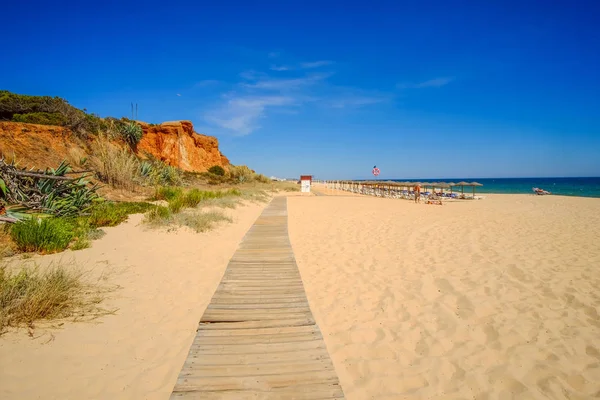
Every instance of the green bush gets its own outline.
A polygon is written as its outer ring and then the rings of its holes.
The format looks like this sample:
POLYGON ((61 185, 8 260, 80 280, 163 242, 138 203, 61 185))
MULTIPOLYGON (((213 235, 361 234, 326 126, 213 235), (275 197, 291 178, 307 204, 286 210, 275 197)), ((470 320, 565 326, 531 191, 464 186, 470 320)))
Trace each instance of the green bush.
POLYGON ((228 179, 227 177, 223 176, 216 175, 212 174, 209 173, 207 176, 208 178, 208 182, 206 182, 210 185, 217 185, 225 183, 227 183, 228 179))
POLYGON ((231 178, 234 182, 241 183, 248 182, 252 180, 254 173, 250 168, 244 165, 240 166, 233 166, 233 165, 229 167, 229 171, 231 178))
POLYGON ((59 113, 35 112, 36 113, 13 114, 12 121, 17 122, 30 123, 35 124, 50 125, 63 126, 67 124, 67 120, 65 116, 59 113))
POLYGON ((66 100, 59 97, 41 96, 34 96, 17 94, 4 90, 0 90, 0 120, 12 120, 23 122, 57 125, 68 127, 81 136, 85 136, 88 133, 97 133, 106 127, 105 122, 96 115, 88 113, 70 105, 66 100))
POLYGON ((149 203, 141 202, 103 202, 93 208, 90 215, 87 219, 89 225, 93 228, 108 226, 115 226, 126 220, 130 214, 135 214, 144 213, 157 206, 155 206, 149 203))
POLYGON ((169 210, 173 213, 177 213, 181 211, 185 206, 185 200, 184 196, 179 196, 169 200, 169 210))
POLYGON ((27 252, 35 251, 36 252, 51 253, 61 251, 67 248, 74 236, 74 227, 72 221, 64 218, 30 218, 23 221, 19 221, 12 226, 10 230, 10 234, 12 239, 20 251, 27 252))
POLYGON ((185 194, 184 199, 184 203, 186 207, 192 208, 197 206, 200 202, 206 198, 207 198, 207 192, 201 191, 197 189, 193 189, 191 190, 185 194))
POLYGON ((271 179, 266 176, 262 174, 256 174, 254 177, 254 178, 257 182, 264 183, 271 183, 272 181, 271 179))
POLYGON ((155 200, 166 200, 168 201, 180 196, 183 194, 183 190, 181 188, 175 187, 158 187, 153 198, 155 200))
POLYGON ((231 188, 224 192, 226 196, 242 196, 242 192, 238 189, 236 188, 231 188))
POLYGON ((219 176, 223 176, 225 175, 225 171, 224 168, 218 165, 214 165, 208 169, 208 172, 211 174, 219 176))
POLYGON ((166 207, 161 206, 157 206, 146 213, 145 218, 145 222, 152 224, 158 224, 163 223, 169 221, 172 217, 172 213, 170 209, 166 207))
POLYGON ((179 185, 182 181, 181 172, 178 168, 161 163, 161 169, 159 167, 157 177, 158 179, 158 183, 165 185, 179 185))

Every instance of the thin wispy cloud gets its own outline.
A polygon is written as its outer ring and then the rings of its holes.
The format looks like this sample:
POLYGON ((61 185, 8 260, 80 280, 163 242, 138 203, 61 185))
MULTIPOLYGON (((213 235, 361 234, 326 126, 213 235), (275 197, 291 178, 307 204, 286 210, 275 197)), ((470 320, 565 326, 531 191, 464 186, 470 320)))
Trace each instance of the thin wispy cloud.
POLYGON ((330 103, 332 108, 352 108, 361 107, 369 105, 381 103, 389 100, 389 98, 385 96, 362 96, 359 95, 355 96, 346 96, 337 99, 333 99, 330 103))
POLYGON ((320 60, 322 61, 309 62, 305 62, 300 64, 301 68, 308 69, 312 68, 316 68, 325 66, 333 64, 332 63, 332 61, 324 60, 320 60))
POLYGON ((243 83, 242 86, 246 88, 253 89, 284 91, 292 90, 307 86, 313 85, 329 77, 332 74, 314 74, 307 76, 298 78, 286 79, 274 79, 270 78, 257 80, 253 83, 243 83))
MULTIPOLYGON (((248 135, 261 127, 260 121, 275 113, 285 115, 297 114, 307 110, 311 107, 318 107, 342 109, 358 108, 388 101, 391 97, 383 93, 356 88, 339 86, 331 83, 329 79, 334 73, 330 70, 319 73, 302 73, 303 70, 322 67, 333 64, 331 61, 322 60, 297 64, 271 64, 270 70, 284 73, 266 73, 261 71, 249 70, 240 73, 238 82, 231 84, 229 90, 211 110, 202 114, 208 124, 224 129, 237 136, 248 135), (284 74, 288 78, 280 78, 284 74)), ((274 53, 268 58, 275 58, 274 53)))
POLYGON ((275 58, 279 57, 280 53, 278 52, 269 52, 268 55, 269 58, 275 58))
POLYGON ((435 88, 444 86, 452 82, 455 79, 452 77, 441 77, 437 78, 418 83, 402 83, 397 85, 397 89, 409 89, 430 88, 435 88))
POLYGON ((206 115, 205 119, 209 122, 218 126, 229 130, 241 136, 249 134, 260 127, 258 121, 264 117, 268 108, 275 107, 289 106, 294 104, 294 98, 283 96, 245 96, 243 95, 234 97, 228 100, 224 106, 206 115))
POLYGON ((292 67, 281 65, 283 66, 272 65, 270 68, 270 70, 277 71, 287 71, 292 69, 292 67))

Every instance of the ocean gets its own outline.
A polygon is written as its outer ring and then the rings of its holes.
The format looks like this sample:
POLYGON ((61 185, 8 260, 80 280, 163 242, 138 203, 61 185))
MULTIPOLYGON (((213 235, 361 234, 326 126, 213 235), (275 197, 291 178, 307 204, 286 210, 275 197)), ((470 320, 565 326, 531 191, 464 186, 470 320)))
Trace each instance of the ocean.
MULTIPOLYGON (((422 180, 414 179, 392 179, 392 181, 397 181, 441 182, 477 182, 484 185, 476 188, 476 193, 528 194, 533 194, 532 188, 535 187, 543 189, 557 195, 588 197, 600 197, 600 177, 582 177, 578 178, 472 178, 454 178, 426 179, 422 180)), ((472 187, 465 187, 465 193, 472 193, 472 187)), ((455 191, 461 189, 455 187, 455 191)))

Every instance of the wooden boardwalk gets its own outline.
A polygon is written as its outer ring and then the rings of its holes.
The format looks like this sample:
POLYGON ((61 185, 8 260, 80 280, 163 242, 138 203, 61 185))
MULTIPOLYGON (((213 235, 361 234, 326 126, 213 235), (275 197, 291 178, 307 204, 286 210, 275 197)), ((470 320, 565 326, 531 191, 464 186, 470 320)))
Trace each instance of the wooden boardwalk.
POLYGON ((248 232, 230 261, 223 278, 201 319, 197 333, 170 399, 342 399, 344 396, 321 334, 311 312, 289 240, 287 224, 287 202, 285 197, 275 197, 248 232))

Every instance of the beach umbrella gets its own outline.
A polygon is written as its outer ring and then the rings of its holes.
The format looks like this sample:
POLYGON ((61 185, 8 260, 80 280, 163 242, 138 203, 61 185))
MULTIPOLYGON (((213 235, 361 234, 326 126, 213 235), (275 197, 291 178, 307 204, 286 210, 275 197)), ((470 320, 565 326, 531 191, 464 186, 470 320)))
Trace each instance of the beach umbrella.
POLYGON ((483 186, 483 184, 476 182, 471 182, 470 184, 473 188, 473 197, 475 197, 475 187, 478 186, 483 186))
POLYGON ((444 182, 438 182, 436 185, 436 187, 440 188, 441 190, 442 188, 442 192, 444 191, 443 189, 447 189, 451 187, 446 183, 444 182))
POLYGON ((450 192, 453 193, 453 187, 456 186, 456 183, 452 182, 448 182, 450 183, 447 183, 450 189, 450 192))
POLYGON ((464 186, 468 186, 471 185, 467 182, 462 181, 457 183, 456 182, 456 186, 461 186, 461 192, 464 196, 464 186))

